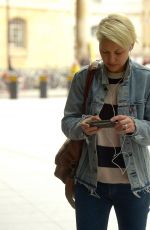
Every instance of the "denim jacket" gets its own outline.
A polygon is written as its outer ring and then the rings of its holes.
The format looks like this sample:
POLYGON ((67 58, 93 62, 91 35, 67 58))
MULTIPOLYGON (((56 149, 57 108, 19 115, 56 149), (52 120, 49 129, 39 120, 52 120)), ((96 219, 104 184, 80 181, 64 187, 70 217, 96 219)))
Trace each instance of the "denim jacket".
MULTIPOLYGON (((128 115, 134 119, 136 130, 132 135, 120 135, 121 148, 132 192, 138 196, 138 192, 145 190, 144 191, 150 192, 150 153, 148 147, 150 144, 150 69, 147 68, 129 59, 126 69, 123 82, 120 85, 117 98, 118 108, 118 114, 123 115, 128 115)), ((99 63, 98 67, 94 75, 94 78, 89 93, 86 105, 86 113, 82 114, 83 93, 87 74, 87 66, 75 74, 67 100, 64 111, 64 116, 62 119, 62 131, 68 138, 76 140, 85 139, 81 157, 78 167, 76 171, 75 180, 84 185, 94 194, 97 184, 97 164, 98 166, 96 147, 96 135, 90 136, 86 136, 83 132, 80 126, 80 122, 86 117, 84 116, 99 114, 100 111, 104 103, 104 99, 106 94, 106 87, 108 83, 108 79, 106 75, 106 71, 103 63, 99 63)))

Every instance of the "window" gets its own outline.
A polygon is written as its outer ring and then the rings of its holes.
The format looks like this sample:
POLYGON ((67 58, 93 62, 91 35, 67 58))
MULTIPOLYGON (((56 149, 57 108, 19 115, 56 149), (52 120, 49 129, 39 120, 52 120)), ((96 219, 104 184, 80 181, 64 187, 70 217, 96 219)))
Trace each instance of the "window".
POLYGON ((13 45, 15 47, 20 47, 24 48, 25 46, 25 21, 19 18, 15 18, 10 21, 9 22, 9 44, 13 45))

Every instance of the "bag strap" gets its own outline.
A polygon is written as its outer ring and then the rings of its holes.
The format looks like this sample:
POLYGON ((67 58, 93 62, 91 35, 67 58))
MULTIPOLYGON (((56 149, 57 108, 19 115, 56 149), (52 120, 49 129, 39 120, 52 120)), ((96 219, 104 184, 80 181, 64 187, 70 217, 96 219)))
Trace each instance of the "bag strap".
POLYGON ((86 82, 84 90, 84 98, 82 110, 84 114, 86 111, 86 103, 89 91, 94 77, 94 75, 98 67, 98 63, 100 62, 96 61, 92 63, 91 63, 88 68, 86 82))

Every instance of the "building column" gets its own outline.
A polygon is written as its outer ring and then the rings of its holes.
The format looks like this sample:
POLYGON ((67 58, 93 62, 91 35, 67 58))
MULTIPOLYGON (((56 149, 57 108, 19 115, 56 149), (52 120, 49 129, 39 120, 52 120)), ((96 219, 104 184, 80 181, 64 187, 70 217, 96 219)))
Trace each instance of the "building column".
POLYGON ((3 51, 3 57, 1 61, 1 67, 2 65, 4 69, 8 69, 8 58, 9 54, 8 41, 8 9, 9 11, 8 6, 7 0, 5 3, 4 12, 3 12, 5 19, 3 23, 3 33, 1 35, 1 42, 0 46, 2 46, 1 48, 3 51))
POLYGON ((142 40, 143 45, 143 49, 144 57, 146 58, 150 58, 150 1, 148 0, 143 0, 143 9, 142 22, 143 38, 143 42, 142 40))
POLYGON ((88 46, 89 44, 89 40, 90 26, 88 22, 89 20, 89 0, 76 0, 76 42, 76 46, 75 44, 76 49, 75 51, 77 60, 82 64, 82 62, 87 61, 88 63, 89 59, 89 50, 88 46))

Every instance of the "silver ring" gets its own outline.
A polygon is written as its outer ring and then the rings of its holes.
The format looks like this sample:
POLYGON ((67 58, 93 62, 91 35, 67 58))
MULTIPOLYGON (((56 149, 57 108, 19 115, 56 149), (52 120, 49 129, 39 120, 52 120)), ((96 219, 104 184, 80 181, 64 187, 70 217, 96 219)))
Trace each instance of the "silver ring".
POLYGON ((128 125, 127 124, 124 125, 125 127, 126 130, 128 127, 128 125))

